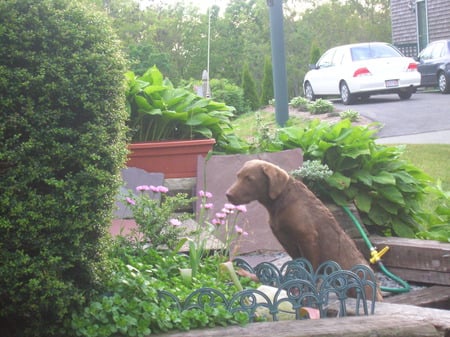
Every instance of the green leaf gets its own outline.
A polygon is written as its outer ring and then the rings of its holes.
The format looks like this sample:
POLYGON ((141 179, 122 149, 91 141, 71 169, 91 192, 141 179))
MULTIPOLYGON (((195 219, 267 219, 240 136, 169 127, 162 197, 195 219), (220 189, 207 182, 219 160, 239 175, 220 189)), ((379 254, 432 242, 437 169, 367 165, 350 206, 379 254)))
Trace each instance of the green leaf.
POLYGON ((377 201, 379 206, 381 207, 389 213, 395 215, 397 215, 400 206, 396 203, 394 203, 388 200, 384 199, 378 199, 377 201))
POLYGON ((392 226, 395 233, 397 235, 404 238, 414 238, 415 236, 415 234, 411 227, 406 224, 403 222, 395 218, 393 218, 393 221, 392 226))
POLYGON ((394 186, 379 186, 378 190, 382 196, 386 198, 386 199, 401 205, 405 205, 405 201, 404 201, 402 193, 394 186))
POLYGON ((340 190, 343 190, 349 187, 351 182, 351 179, 345 176, 338 172, 334 172, 332 176, 328 177, 326 180, 329 185, 336 188, 340 190))
POLYGON ((376 175, 372 176, 372 180, 380 184, 387 185, 395 185, 396 183, 395 177, 391 174, 387 172, 383 171, 381 172, 380 172, 376 175))
POLYGON ((148 69, 139 79, 147 82, 155 86, 158 85, 162 85, 163 83, 163 79, 164 79, 162 74, 156 66, 153 66, 148 69))
POLYGON ((355 202, 359 210, 360 210, 367 213, 370 211, 372 200, 368 193, 358 193, 355 198, 355 202))
POLYGON ((362 182, 364 184, 368 186, 372 186, 372 175, 367 170, 363 169, 360 170, 359 170, 353 175, 353 179, 355 179, 362 182))

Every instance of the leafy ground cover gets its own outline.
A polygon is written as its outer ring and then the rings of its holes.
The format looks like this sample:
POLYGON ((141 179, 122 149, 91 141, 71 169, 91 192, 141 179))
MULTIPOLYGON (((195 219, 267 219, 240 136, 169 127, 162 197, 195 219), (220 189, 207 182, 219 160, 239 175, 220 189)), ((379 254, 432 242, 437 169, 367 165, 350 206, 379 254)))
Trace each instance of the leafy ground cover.
MULTIPOLYGON (((71 326, 78 336, 93 337, 122 336, 144 336, 176 329, 181 330, 237 324, 245 324, 248 320, 248 315, 241 313, 232 314, 220 306, 210 308, 206 305, 206 310, 194 309, 182 311, 176 310, 172 307, 173 301, 160 295, 159 291, 168 291, 183 302, 193 290, 203 288, 214 288, 229 298, 239 290, 219 271, 218 265, 224 260, 222 256, 215 255, 203 258, 200 266, 199 273, 188 282, 180 275, 180 269, 189 268, 189 257, 186 255, 160 251, 151 248, 143 250, 134 248, 124 241, 116 241, 113 245, 114 249, 110 252, 111 272, 105 286, 106 292, 98 295, 83 311, 73 315, 71 326)), ((247 278, 242 278, 241 283, 244 288, 256 288, 255 284, 247 278)))

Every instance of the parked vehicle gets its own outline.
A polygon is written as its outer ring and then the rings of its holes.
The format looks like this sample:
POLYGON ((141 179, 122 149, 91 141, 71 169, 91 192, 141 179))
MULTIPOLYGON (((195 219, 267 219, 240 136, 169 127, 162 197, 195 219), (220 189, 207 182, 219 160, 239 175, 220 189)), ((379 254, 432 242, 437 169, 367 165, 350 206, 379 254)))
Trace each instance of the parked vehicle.
POLYGON ((400 51, 390 44, 381 42, 364 43, 345 45, 332 48, 325 52, 316 64, 311 66, 311 70, 305 75, 303 85, 305 97, 310 100, 314 100, 319 97, 330 96, 340 96, 344 105, 353 104, 358 98, 367 99, 371 95, 393 93, 399 94, 400 99, 409 99, 420 84, 420 74, 417 70, 417 63, 414 59, 404 56, 400 51))
POLYGON ((421 74, 421 86, 430 87, 434 87, 438 86, 440 91, 443 93, 450 93, 450 40, 439 40, 428 44, 418 55, 418 69, 421 74))

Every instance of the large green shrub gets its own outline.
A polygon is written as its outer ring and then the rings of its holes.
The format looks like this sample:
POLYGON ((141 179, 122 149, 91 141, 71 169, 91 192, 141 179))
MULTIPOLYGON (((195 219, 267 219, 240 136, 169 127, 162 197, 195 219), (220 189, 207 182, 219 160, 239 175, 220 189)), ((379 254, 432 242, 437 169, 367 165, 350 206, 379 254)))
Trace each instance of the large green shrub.
POLYGON ((271 100, 274 99, 274 90, 273 75, 273 71, 271 59, 270 57, 266 57, 264 63, 263 79, 262 80, 261 90, 260 105, 264 106, 268 105, 271 100))
POLYGON ((251 74, 249 68, 248 64, 244 64, 242 74, 242 86, 246 103, 250 108, 253 111, 257 110, 260 106, 260 102, 258 96, 254 79, 251 74))
POLYGON ((102 14, 91 12, 76 0, 10 0, 0 2, 0 90, 2 97, 0 108, 0 278, 0 335, 5 336, 62 336, 61 328, 73 309, 87 300, 98 279, 96 271, 101 260, 101 240, 108 228, 119 180, 119 170, 125 159, 125 120, 124 81, 125 63, 113 33, 102 14))
POLYGON ((245 104, 243 89, 236 85, 230 82, 226 79, 212 79, 210 82, 213 100, 220 102, 223 102, 227 105, 235 108, 235 115, 239 115, 248 112, 248 108, 245 104))

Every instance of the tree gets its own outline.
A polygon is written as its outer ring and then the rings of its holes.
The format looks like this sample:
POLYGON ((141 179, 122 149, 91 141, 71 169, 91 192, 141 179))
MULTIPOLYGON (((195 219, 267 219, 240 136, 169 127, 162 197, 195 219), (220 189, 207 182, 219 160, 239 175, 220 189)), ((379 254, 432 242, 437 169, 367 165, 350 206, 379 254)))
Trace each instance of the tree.
POLYGON ((68 332, 63 328, 72 311, 86 302, 96 288, 102 263, 102 239, 109 227, 115 198, 119 185, 119 168, 123 165, 126 155, 126 143, 124 87, 125 62, 116 37, 104 15, 88 9, 75 0, 12 0, 0 2, 0 91, 3 97, 0 109, 0 229, 3 233, 0 237, 0 330, 2 336, 67 336, 68 332))
POLYGON ((264 66, 264 71, 262 83, 261 93, 260 106, 264 106, 268 104, 270 100, 274 98, 273 78, 272 65, 271 58, 266 56, 264 66))
POLYGON ((242 83, 241 85, 243 89, 244 93, 244 98, 246 102, 252 111, 254 111, 258 109, 260 105, 259 106, 259 101, 257 93, 256 88, 255 82, 250 72, 248 64, 246 63, 243 68, 242 75, 242 83))

